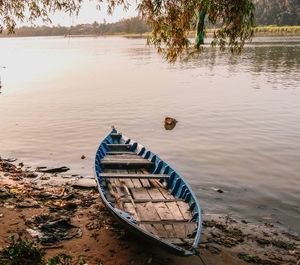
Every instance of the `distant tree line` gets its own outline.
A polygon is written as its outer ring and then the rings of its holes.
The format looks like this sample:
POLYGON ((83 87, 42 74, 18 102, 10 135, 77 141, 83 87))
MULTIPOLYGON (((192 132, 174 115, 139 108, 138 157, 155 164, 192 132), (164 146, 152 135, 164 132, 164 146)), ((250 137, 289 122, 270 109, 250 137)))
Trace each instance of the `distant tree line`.
MULTIPOLYGON (((106 23, 105 21, 101 23, 95 21, 93 24, 81 24, 69 27, 59 26, 39 26, 31 27, 25 26, 17 28, 15 32, 16 36, 54 36, 77 35, 103 35, 127 33, 143 33, 148 32, 152 29, 139 17, 132 17, 134 18, 124 19, 114 23, 106 23)), ((300 25, 300 0, 253 0, 256 8, 256 25, 262 26, 269 25, 276 25, 280 26, 289 25, 300 25)), ((5 30, 0 36, 7 36, 5 30)))
POLYGON ((137 33, 135 34, 144 33, 150 31, 150 29, 141 18, 137 17, 127 19, 123 19, 117 22, 113 23, 106 23, 105 20, 102 24, 95 21, 93 24, 81 24, 74 26, 69 27, 59 26, 51 26, 53 27, 46 26, 41 26, 31 27, 25 26, 15 29, 15 35, 20 37, 25 36, 54 36, 77 35, 102 35, 109 34, 132 33, 137 33))

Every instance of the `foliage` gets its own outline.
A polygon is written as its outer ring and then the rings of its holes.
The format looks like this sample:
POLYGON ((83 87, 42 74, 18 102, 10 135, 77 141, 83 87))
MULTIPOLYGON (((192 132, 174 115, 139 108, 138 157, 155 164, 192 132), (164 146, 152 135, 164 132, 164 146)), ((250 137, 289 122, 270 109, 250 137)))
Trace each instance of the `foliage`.
MULTIPOLYGON (((200 51, 204 43, 205 31, 207 26, 217 28, 214 32, 211 44, 214 47, 219 47, 223 51, 228 48, 232 53, 239 53, 242 49, 246 40, 251 39, 253 35, 254 17, 256 4, 257 8, 258 23, 270 24, 267 17, 275 17, 276 23, 300 24, 300 15, 299 0, 196 0, 139 0, 137 2, 140 15, 145 20, 152 30, 148 43, 154 45, 158 50, 164 54, 169 61, 173 62, 179 57, 194 51, 200 51), (190 31, 196 31, 196 35, 195 42, 192 42, 189 37, 190 31)), ((57 10, 64 11, 70 14, 78 13, 81 4, 83 0, 8 0, 0 0, 0 33, 5 29, 11 34, 16 26, 16 21, 26 21, 33 22, 38 19, 46 21, 50 21, 50 15, 57 10)), ((116 6, 123 6, 125 10, 129 7, 129 0, 107 0, 108 6, 108 12, 111 14, 116 6)), ((94 26, 94 31, 97 27, 97 34, 104 34, 108 27, 96 23, 94 26)), ((100 7, 103 0, 94 0, 100 7)))
MULTIPOLYGON (((142 15, 152 28, 152 35, 148 41, 157 47, 159 52, 164 52, 168 61, 175 61, 178 56, 190 51, 191 43, 188 34, 191 30, 197 29, 197 36, 196 40, 201 41, 198 35, 203 34, 201 31, 204 27, 199 20, 203 11, 209 23, 213 25, 219 25, 219 28, 215 31, 212 42, 212 46, 219 46, 223 52, 228 46, 231 52, 240 52, 246 40, 251 38, 253 33, 252 28, 254 24, 254 6, 251 0, 179 0, 143 0, 139 5, 139 9, 142 15)), ((193 46, 198 50, 201 44, 196 42, 193 46)))
POLYGON ((300 25, 300 0, 284 0, 286 1, 279 0, 273 1, 275 0, 254 0, 256 8, 255 16, 257 25, 300 25))
POLYGON ((9 33, 13 33, 16 26, 16 20, 19 21, 24 22, 24 21, 32 23, 38 19, 41 19, 46 22, 51 22, 49 15, 56 11, 63 11, 69 13, 69 14, 78 13, 82 0, 26 0, 28 1, 20 0, 0 0, 0 34, 5 27, 9 33))
POLYGON ((45 252, 40 248, 38 244, 32 241, 26 239, 21 236, 23 235, 18 235, 18 237, 11 236, 9 239, 9 245, 0 252, 0 265, 60 265, 72 265, 77 264, 82 265, 86 265, 86 262, 81 258, 77 263, 73 261, 73 257, 62 253, 50 259, 46 260, 45 257, 45 252))
POLYGON ((48 260, 47 265, 71 265, 72 263, 72 261, 73 257, 65 254, 60 254, 56 256, 51 259, 48 260))
POLYGON ((25 239, 20 236, 16 239, 13 235, 10 238, 10 245, 6 248, 0 253, 0 264, 3 265, 20 265, 18 264, 27 265, 37 265, 44 264, 44 257, 45 253, 33 242, 29 241, 25 239))

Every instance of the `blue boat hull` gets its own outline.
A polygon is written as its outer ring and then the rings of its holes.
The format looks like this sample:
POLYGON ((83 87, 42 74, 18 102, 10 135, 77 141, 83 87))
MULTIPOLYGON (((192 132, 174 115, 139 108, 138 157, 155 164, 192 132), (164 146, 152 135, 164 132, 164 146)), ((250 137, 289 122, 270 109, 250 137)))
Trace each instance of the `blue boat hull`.
MULTIPOLYGON (((123 136, 117 137, 115 136, 119 136, 117 131, 114 128, 101 143, 96 153, 95 162, 95 177, 97 182, 100 195, 105 205, 118 222, 128 230, 144 240, 159 246, 178 255, 187 256, 197 254, 200 242, 202 229, 201 208, 191 188, 183 178, 170 166, 155 154, 148 150, 143 146, 123 136), (129 147, 129 151, 135 154, 134 161, 148 161, 152 163, 150 168, 151 174, 150 176, 157 176, 154 174, 163 174, 167 176, 166 185, 166 189, 174 198, 186 203, 188 206, 191 216, 190 220, 186 224, 189 222, 195 224, 196 228, 190 241, 193 241, 187 246, 181 246, 146 230, 137 221, 128 211, 119 208, 115 200, 111 199, 109 188, 104 185, 107 175, 105 169, 105 165, 103 161, 110 162, 111 157, 115 158, 116 156, 110 156, 107 154, 112 153, 109 149, 113 147, 119 147, 118 144, 123 147, 129 147)), ((135 204, 132 199, 131 198, 133 204, 135 204)), ((177 223, 175 221, 173 226, 177 223)), ((127 164, 129 165, 130 160, 127 164)))

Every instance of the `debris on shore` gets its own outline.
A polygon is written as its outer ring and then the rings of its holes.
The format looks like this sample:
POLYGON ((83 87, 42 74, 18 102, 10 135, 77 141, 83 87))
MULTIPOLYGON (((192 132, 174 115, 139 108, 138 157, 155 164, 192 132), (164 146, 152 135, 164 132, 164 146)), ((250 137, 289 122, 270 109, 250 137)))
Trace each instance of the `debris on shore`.
MULTIPOLYGON (((71 175, 66 175, 67 167, 53 168, 39 168, 35 170, 25 167, 22 162, 18 163, 14 159, 6 160, 0 158, 0 256, 7 252, 8 236, 16 236, 20 233, 28 239, 38 243, 40 248, 44 250, 47 258, 59 259, 72 257, 72 264, 107 264, 172 264, 179 265, 188 264, 192 265, 201 264, 197 256, 185 258, 175 256, 153 246, 149 247, 147 242, 143 242, 124 230, 111 216, 101 202, 94 179, 71 175), (79 263, 82 259, 86 263, 79 263)), ((285 233, 272 226, 254 224, 245 220, 237 220, 227 216, 205 214, 203 224, 203 236, 200 251, 203 259, 207 265, 243 265, 247 264, 268 265, 295 265, 300 259, 300 241, 297 236, 285 233)))

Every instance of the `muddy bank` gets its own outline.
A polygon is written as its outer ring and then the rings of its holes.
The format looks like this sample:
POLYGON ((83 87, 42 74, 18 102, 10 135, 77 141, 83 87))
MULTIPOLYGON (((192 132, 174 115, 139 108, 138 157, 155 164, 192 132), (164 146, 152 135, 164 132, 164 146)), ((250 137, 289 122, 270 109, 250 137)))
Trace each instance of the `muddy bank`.
MULTIPOLYGON (((177 264, 202 264, 198 257, 191 257, 185 258, 175 256, 144 242, 128 233, 116 223, 106 210, 99 197, 93 177, 85 179, 75 176, 60 173, 58 169, 39 168, 38 170, 26 167, 17 161, 6 160, 0 159, 0 250, 8 244, 8 235, 21 234, 27 238, 39 241, 41 246, 46 252, 47 257, 52 257, 62 253, 72 256, 75 264, 84 259, 87 264, 177 264)), ((228 216, 212 215, 204 214, 203 242, 199 248, 206 265, 239 264, 254 264, 271 265, 300 264, 299 238, 281 231, 269 224, 260 225, 249 223, 245 220, 236 220, 228 216)))

